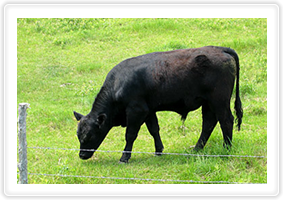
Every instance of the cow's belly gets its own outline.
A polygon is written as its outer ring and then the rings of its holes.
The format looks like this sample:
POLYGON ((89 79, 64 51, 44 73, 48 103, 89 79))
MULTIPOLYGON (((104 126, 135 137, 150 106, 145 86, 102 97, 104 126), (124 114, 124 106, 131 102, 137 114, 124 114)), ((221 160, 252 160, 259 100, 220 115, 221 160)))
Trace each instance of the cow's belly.
POLYGON ((154 110, 157 111, 171 111, 176 112, 183 116, 186 115, 187 115, 188 112, 198 109, 202 105, 204 101, 203 98, 199 97, 195 97, 197 98, 184 99, 180 99, 180 100, 169 103, 161 104, 157 106, 154 110))

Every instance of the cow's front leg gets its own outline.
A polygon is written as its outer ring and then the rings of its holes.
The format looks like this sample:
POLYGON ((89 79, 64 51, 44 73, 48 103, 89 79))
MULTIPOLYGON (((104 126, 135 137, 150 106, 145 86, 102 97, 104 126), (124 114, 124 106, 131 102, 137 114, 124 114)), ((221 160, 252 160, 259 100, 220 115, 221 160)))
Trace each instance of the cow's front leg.
POLYGON ((131 158, 131 154, 130 152, 132 151, 133 145, 134 142, 137 137, 139 129, 140 129, 140 125, 139 127, 127 127, 126 132, 126 145, 124 149, 125 152, 122 154, 122 158, 121 156, 120 162, 127 163, 129 162, 127 161, 131 158))
POLYGON ((133 103, 128 107, 126 112, 127 114, 127 120, 126 137, 126 145, 124 149, 125 152, 123 154, 119 162, 128 163, 128 161, 131 157, 131 153, 133 146, 133 144, 137 137, 141 126, 144 122, 145 119, 148 114, 148 108, 146 104, 141 102, 137 102, 133 103))

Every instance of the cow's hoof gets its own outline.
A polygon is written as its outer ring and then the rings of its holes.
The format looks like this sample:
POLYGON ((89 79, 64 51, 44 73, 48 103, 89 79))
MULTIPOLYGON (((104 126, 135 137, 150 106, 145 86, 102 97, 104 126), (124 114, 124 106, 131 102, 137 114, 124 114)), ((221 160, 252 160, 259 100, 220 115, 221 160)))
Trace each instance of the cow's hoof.
POLYGON ((124 153, 120 159, 120 162, 123 163, 128 163, 128 160, 131 158, 131 154, 124 153))
POLYGON ((164 149, 163 144, 162 147, 158 148, 156 148, 155 156, 161 156, 164 149))
POLYGON ((128 160, 124 161, 121 161, 120 159, 119 164, 127 164, 128 162, 128 160))
MULTIPOLYGON (((203 150, 204 146, 196 145, 195 145, 193 149, 193 152, 198 152, 202 150, 203 150)), ((191 147, 193 147, 192 145, 191 147)))

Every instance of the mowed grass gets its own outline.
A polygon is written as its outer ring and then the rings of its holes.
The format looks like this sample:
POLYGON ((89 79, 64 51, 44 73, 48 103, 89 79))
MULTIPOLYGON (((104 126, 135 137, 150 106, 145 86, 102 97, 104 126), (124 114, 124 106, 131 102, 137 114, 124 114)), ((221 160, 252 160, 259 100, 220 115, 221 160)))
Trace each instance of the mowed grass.
MULTIPOLYGON (((127 58, 157 51, 165 51, 186 48, 192 48, 210 45, 231 47, 238 53, 240 60, 240 92, 244 113, 242 128, 238 133, 235 125, 233 139, 233 148, 228 152, 222 147, 223 139, 221 130, 218 124, 204 149, 198 154, 215 155, 242 155, 267 156, 267 19, 262 19, 18 19, 18 34, 17 99, 18 103, 26 102, 30 104, 27 121, 27 142, 29 147, 45 147, 75 149, 79 149, 79 142, 76 135, 77 123, 73 115, 74 110, 86 115, 90 110, 95 97, 103 83, 108 72, 117 64, 127 58)), ((114 153, 96 152, 92 158, 86 161, 80 160, 78 156, 78 151, 72 150, 48 149, 38 149, 28 148, 28 173, 75 175, 79 177, 69 177, 34 175, 29 175, 29 184, 114 184, 181 183, 176 181, 164 182, 149 180, 135 180, 88 178, 78 176, 114 177, 173 180, 214 181, 223 181, 245 183, 267 183, 267 158, 234 158, 181 156, 171 155, 154 156, 150 154, 133 154, 128 164, 118 164, 121 153, 114 153)), ((180 115, 172 112, 158 112, 160 133, 167 153, 192 153, 192 146, 196 144, 201 131, 202 118, 200 109, 189 114, 183 126, 180 115)), ((114 127, 103 142, 98 150, 117 151, 123 151, 125 143, 125 128, 114 127)), ((135 143, 132 151, 145 152, 154 152, 154 143, 144 124, 135 143)), ((231 102, 231 109, 234 104, 234 95, 231 102)))

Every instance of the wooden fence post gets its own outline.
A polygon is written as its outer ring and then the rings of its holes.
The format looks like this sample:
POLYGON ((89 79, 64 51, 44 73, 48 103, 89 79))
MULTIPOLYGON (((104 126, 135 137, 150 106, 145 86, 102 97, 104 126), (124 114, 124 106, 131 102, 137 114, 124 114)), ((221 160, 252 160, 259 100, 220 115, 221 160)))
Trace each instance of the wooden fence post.
POLYGON ((19 184, 28 184, 27 169, 27 151, 26 132, 26 118, 27 114, 26 111, 28 107, 29 109, 29 104, 27 103, 20 103, 19 105, 19 109, 18 128, 19 148, 18 147, 19 160, 18 167, 20 176, 19 180, 19 184))

